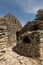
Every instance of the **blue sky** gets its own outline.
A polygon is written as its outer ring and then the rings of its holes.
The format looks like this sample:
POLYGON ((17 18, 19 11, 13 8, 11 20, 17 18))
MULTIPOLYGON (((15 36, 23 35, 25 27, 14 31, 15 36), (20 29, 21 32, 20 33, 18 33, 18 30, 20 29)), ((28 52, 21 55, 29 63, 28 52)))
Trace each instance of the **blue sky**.
POLYGON ((43 0, 0 0, 0 16, 3 16, 7 14, 7 13, 11 13, 18 18, 22 25, 25 25, 28 21, 33 20, 34 20, 37 10, 41 8, 42 10, 43 6, 43 0))

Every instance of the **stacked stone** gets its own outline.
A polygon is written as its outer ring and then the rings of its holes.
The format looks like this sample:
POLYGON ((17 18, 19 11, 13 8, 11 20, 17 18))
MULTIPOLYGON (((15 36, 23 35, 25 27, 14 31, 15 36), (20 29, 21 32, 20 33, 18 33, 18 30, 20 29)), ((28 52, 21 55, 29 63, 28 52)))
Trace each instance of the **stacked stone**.
POLYGON ((41 31, 40 32, 40 55, 42 56, 40 56, 42 63, 42 65, 43 65, 43 30, 41 31))
POLYGON ((8 36, 7 38, 7 33, 5 29, 0 28, 0 61, 4 59, 4 56, 6 52, 6 46, 7 40, 8 36))

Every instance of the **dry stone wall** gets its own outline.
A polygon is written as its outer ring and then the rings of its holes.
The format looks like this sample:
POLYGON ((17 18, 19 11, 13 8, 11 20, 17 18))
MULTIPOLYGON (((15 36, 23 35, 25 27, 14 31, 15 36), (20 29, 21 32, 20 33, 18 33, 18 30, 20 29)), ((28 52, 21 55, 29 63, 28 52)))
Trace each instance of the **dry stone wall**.
POLYGON ((2 60, 3 61, 6 60, 5 57, 6 52, 6 48, 10 45, 10 46, 14 46, 14 45, 16 41, 16 32, 20 30, 21 30, 22 27, 18 20, 12 15, 10 14, 6 15, 8 16, 0 17, 0 64, 2 60))
POLYGON ((43 37, 43 21, 37 20, 38 21, 34 21, 27 23, 17 35, 17 41, 18 39, 17 43, 18 43, 16 47, 15 46, 15 51, 20 54, 23 55, 30 57, 31 57, 35 58, 33 57, 37 58, 42 56, 40 55, 43 55, 43 51, 42 52, 43 47, 42 49, 43 45, 43 42, 39 40, 41 39, 42 41, 43 37), (41 49, 41 50, 40 51, 40 49, 41 49), (42 54, 41 54, 41 53, 42 53, 42 54))
POLYGON ((40 47, 39 40, 40 42, 39 32, 37 32, 35 31, 30 33, 29 31, 27 32, 26 32, 23 34, 18 38, 18 42, 16 43, 18 43, 15 48, 14 50, 20 54, 25 56, 30 57, 36 58, 40 57, 40 47))
POLYGON ((21 24, 19 23, 18 19, 13 16, 11 15, 13 14, 9 14, 1 18, 0 19, 0 65, 14 65, 15 63, 15 65, 19 64, 20 65, 43 65, 43 22, 41 21, 42 22, 37 21, 39 22, 35 21, 37 22, 31 22, 30 24, 30 21, 28 25, 26 24, 27 25, 22 28, 21 24), (10 47, 15 45, 15 42, 17 42, 17 45, 16 46, 12 48, 13 47, 10 47), (8 45, 11 45, 9 48, 8 45))
POLYGON ((10 14, 8 14, 5 16, 1 18, 0 19, 0 25, 5 25, 7 28, 8 40, 8 44, 10 45, 14 45, 14 42, 18 41, 16 39, 16 32, 22 29, 22 27, 20 23, 16 17, 9 13, 10 14))
POLYGON ((5 60, 5 58, 6 48, 8 40, 7 32, 7 28, 4 24, 3 27, 1 24, 0 26, 0 62, 1 60, 5 60))

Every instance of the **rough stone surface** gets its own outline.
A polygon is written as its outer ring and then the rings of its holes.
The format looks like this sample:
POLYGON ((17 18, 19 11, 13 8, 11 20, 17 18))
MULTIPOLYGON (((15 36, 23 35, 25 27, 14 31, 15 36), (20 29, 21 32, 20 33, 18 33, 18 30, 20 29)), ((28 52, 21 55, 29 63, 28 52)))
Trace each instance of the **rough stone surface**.
POLYGON ((42 21, 40 22, 32 22, 27 25, 22 28, 21 26, 21 25, 17 19, 13 16, 10 14, 9 14, 1 18, 0 19, 0 65, 43 65, 43 22, 42 21), (10 45, 11 46, 8 45, 9 43, 10 45), (17 38, 16 36, 17 33, 17 38), (22 29, 21 31, 21 27, 22 29))
POLYGON ((13 48, 13 52, 14 51, 23 56, 25 56, 33 58, 38 58, 36 59, 41 58, 41 63, 43 64, 42 60, 43 62, 43 21, 39 21, 39 20, 35 22, 30 22, 24 26, 22 30, 17 34, 17 41, 18 39, 17 43, 19 43, 13 48))
POLYGON ((35 59, 23 56, 21 56, 18 54, 14 52, 13 52, 11 47, 10 47, 6 49, 5 60, 1 60, 0 63, 0 65, 43 65, 42 63, 43 63, 40 59, 35 59))
POLYGON ((13 48, 13 52, 14 51, 20 54, 20 55, 24 55, 24 56, 36 58, 40 57, 40 45, 39 40, 40 42, 39 33, 38 32, 34 32, 30 34, 28 33, 26 33, 20 36, 18 42, 18 44, 13 48))
POLYGON ((22 27, 20 23, 16 17, 9 13, 8 15, 7 13, 7 15, 0 18, 0 27, 3 28, 1 27, 6 26, 7 30, 6 28, 7 32, 6 30, 7 33, 8 39, 8 44, 11 45, 15 45, 13 43, 17 41, 16 38, 16 32, 22 29, 22 27))
POLYGON ((39 30, 43 30, 43 20, 34 20, 36 21, 31 21, 26 24, 19 33, 18 36, 22 35, 23 34, 28 31, 34 31, 39 30))

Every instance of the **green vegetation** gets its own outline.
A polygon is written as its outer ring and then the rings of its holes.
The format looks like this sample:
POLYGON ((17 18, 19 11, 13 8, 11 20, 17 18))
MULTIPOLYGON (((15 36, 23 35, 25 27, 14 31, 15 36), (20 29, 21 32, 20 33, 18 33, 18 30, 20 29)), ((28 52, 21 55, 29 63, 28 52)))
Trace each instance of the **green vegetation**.
POLYGON ((36 16, 36 20, 43 20, 43 9, 39 9, 37 12, 36 16))

